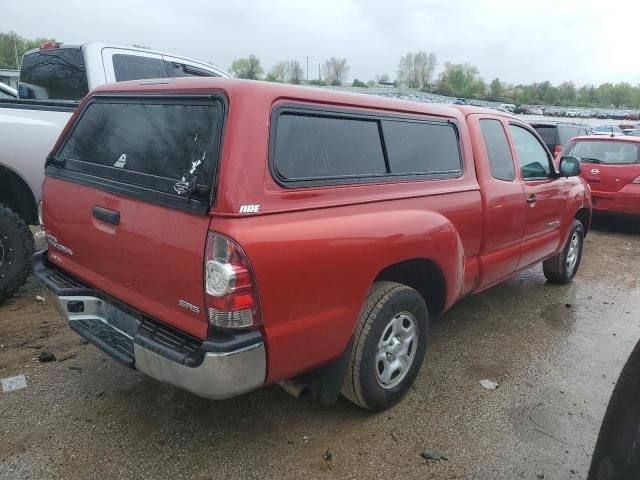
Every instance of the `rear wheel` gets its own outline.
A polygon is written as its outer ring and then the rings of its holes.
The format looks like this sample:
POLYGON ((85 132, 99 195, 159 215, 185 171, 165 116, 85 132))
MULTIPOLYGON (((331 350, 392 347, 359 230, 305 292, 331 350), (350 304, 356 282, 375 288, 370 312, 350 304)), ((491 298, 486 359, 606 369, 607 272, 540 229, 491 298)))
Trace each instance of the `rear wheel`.
POLYGON ((32 234, 27 226, 16 213, 0 204, 0 302, 4 301, 16 292, 25 282, 27 277, 31 270, 31 257, 34 251, 34 243, 32 234))
POLYGON ((584 234, 584 227, 580 221, 574 219, 569 236, 564 248, 558 255, 543 262, 543 269, 545 277, 551 282, 563 284, 571 281, 577 272, 580 264, 583 250, 584 234))
POLYGON ((414 381, 424 360, 427 344, 429 320, 427 307, 421 295, 412 288, 394 282, 379 282, 374 284, 368 295, 357 326, 350 360, 342 391, 343 395, 354 403, 364 408, 374 411, 387 409, 399 401, 406 393, 414 381))

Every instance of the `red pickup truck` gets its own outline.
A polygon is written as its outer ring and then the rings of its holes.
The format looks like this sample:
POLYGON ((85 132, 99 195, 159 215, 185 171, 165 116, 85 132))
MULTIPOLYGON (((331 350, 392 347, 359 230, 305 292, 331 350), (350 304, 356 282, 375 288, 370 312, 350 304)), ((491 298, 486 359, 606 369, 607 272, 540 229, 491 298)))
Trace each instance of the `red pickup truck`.
POLYGON ((381 411, 399 401, 416 378, 427 348, 429 318, 444 312, 462 297, 480 291, 541 262, 550 282, 569 282, 577 272, 591 216, 590 195, 575 158, 563 159, 558 173, 544 144, 531 127, 509 114, 463 106, 438 106, 320 89, 216 78, 131 82, 99 88, 82 102, 47 160, 42 217, 49 248, 34 257, 36 276, 56 296, 59 308, 73 330, 130 367, 204 397, 223 399, 274 383, 306 388, 320 400, 335 401, 340 393, 364 408, 381 411))

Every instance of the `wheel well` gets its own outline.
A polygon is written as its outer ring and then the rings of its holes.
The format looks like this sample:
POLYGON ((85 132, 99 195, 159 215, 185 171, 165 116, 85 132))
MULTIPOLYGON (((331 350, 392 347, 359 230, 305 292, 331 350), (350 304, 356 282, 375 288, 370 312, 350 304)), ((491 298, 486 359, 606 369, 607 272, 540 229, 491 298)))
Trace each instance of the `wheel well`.
POLYGON ((30 188, 23 179, 11 170, 3 166, 0 166, 0 202, 15 212, 22 218, 25 223, 33 225, 38 223, 37 205, 33 194, 30 188))
POLYGON ((591 211, 586 208, 580 208, 576 213, 575 218, 583 224, 585 236, 586 236, 590 228, 591 220, 591 211))
POLYGON ((377 276, 375 281, 391 281, 403 284, 415 289, 423 296, 427 305, 431 315, 438 315, 444 308, 446 297, 446 290, 444 276, 442 272, 435 262, 427 259, 411 259, 391 265, 382 270, 377 276))

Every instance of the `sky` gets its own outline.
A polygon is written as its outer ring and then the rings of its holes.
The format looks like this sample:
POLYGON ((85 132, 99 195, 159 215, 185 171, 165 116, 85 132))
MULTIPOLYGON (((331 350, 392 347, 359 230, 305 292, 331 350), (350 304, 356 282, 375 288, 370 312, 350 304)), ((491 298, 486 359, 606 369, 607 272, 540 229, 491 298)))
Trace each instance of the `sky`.
POLYGON ((0 12, 0 31, 14 31, 25 38, 50 37, 69 44, 95 41, 125 45, 140 44, 162 51, 204 60, 228 70, 233 60, 253 53, 259 57, 265 71, 280 60, 298 60, 305 70, 309 56, 309 79, 318 78, 318 64, 333 56, 346 58, 350 69, 348 77, 367 81, 384 72, 395 78, 400 57, 408 52, 423 50, 437 54, 439 72, 445 62, 475 64, 486 82, 498 77, 509 83, 528 83, 548 80, 556 84, 570 80, 578 85, 625 81, 635 85, 640 83, 640 63, 637 58, 640 23, 640 2, 619 2, 558 0, 512 1, 504 0, 304 0, 179 0, 111 0, 107 2, 91 0, 27 1, 3 0, 0 12))

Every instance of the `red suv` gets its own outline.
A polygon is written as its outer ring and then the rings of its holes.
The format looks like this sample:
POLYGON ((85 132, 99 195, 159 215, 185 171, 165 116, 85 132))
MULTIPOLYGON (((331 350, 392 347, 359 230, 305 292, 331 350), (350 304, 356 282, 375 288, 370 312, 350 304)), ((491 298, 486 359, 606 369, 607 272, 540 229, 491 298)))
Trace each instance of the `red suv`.
POLYGON ((480 291, 542 261, 549 281, 564 283, 576 276, 591 215, 590 198, 576 159, 565 159, 556 172, 550 153, 531 127, 509 114, 463 106, 439 106, 302 87, 224 79, 180 79, 157 82, 131 82, 100 88, 84 100, 47 160, 42 217, 49 247, 34 258, 37 278, 51 290, 72 329, 128 366, 207 398, 221 399, 274 383, 304 388, 324 401, 335 401, 339 394, 372 411, 387 408, 403 396, 417 376, 426 352, 430 318, 448 309, 459 298, 480 291))
POLYGON ((623 214, 640 215, 640 137, 622 136, 590 136, 573 138, 563 150, 561 156, 566 157, 574 157, 584 163, 582 171, 582 175, 590 185, 592 193, 593 209, 597 211, 623 214))

